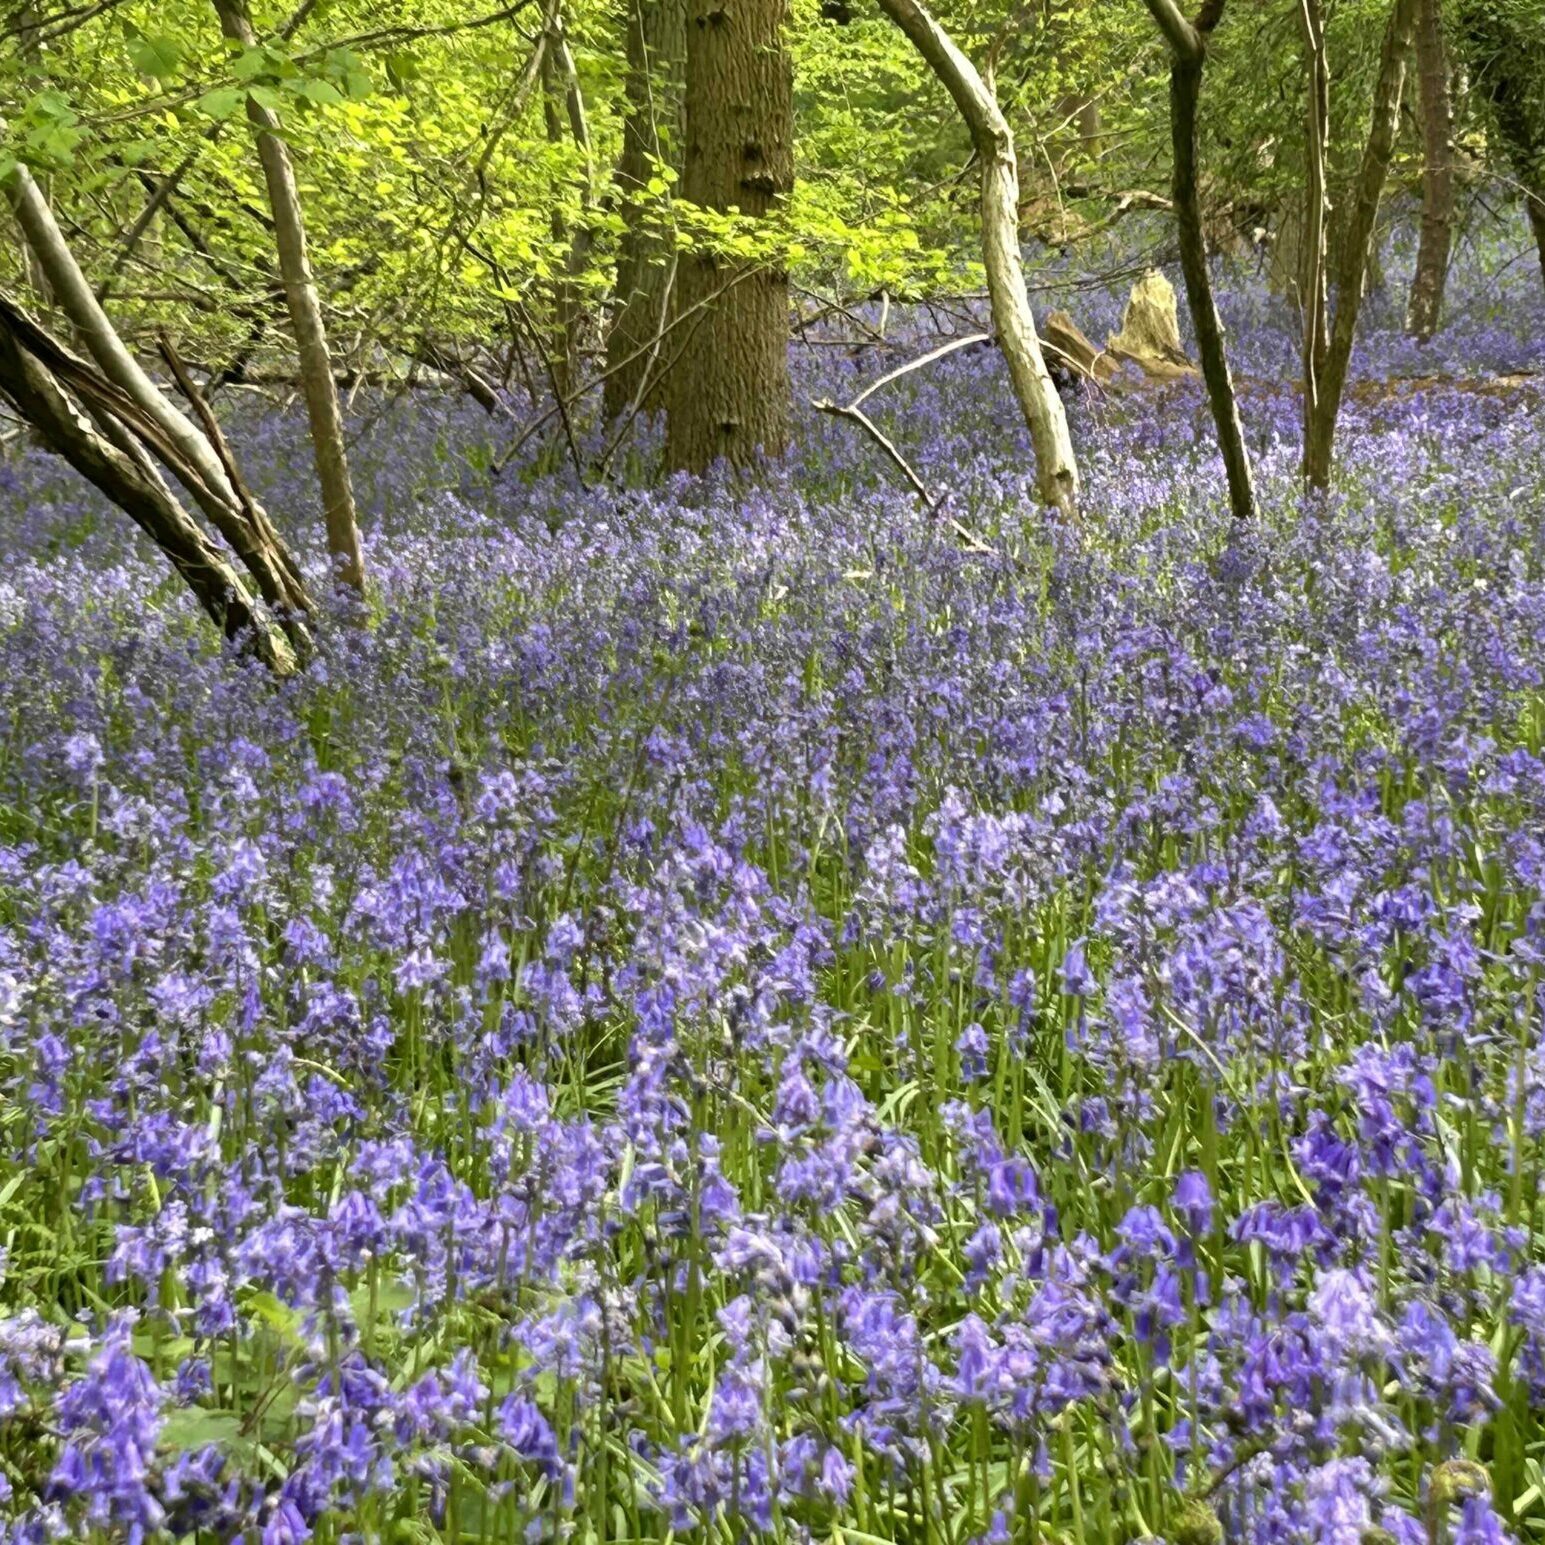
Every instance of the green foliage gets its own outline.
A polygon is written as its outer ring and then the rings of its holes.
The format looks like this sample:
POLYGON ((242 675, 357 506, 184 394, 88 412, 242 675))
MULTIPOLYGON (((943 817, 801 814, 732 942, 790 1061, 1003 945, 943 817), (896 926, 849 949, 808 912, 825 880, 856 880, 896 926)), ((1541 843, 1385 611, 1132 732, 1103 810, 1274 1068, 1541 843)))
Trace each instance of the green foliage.
MULTIPOLYGON (((114 317, 133 340, 170 324, 194 356, 226 361, 250 344, 251 310, 267 292, 262 190, 243 119, 250 100, 279 115, 300 175, 312 256, 332 325, 344 338, 385 340, 425 331, 449 340, 483 341, 509 328, 511 305, 544 309, 564 286, 599 308, 611 291, 619 248, 631 222, 684 247, 713 243, 731 257, 779 263, 806 287, 848 296, 977 287, 976 168, 957 110, 900 33, 868 4, 793 0, 788 36, 796 77, 797 186, 778 219, 760 224, 693 211, 680 198, 676 167, 658 163, 643 186, 613 184, 627 110, 626 8, 621 0, 570 0, 562 12, 591 135, 588 154, 545 125, 541 88, 518 92, 537 28, 535 12, 498 20, 447 0, 336 0, 310 8, 291 32, 289 7, 257 6, 253 48, 227 45, 208 0, 127 0, 99 14, 88 12, 0 60, 0 175, 20 161, 43 173, 95 281, 116 268, 114 317), (184 162, 175 204, 123 251, 149 188, 184 162)), ((1111 223, 1120 193, 1168 187, 1166 57, 1144 5, 1086 0, 950 0, 939 19, 992 80, 1016 133, 1026 235, 1062 242, 1111 223)), ((1302 50, 1290 0, 1233 0, 1213 39, 1202 113, 1206 192, 1222 224, 1270 228, 1302 183, 1302 50)), ((1345 189, 1360 145, 1387 0, 1345 0, 1328 12, 1333 85, 1333 194, 1345 189)), ((1545 38, 1545 0, 1455 0, 1475 37, 1545 38)), ((1485 156, 1493 139, 1484 90, 1470 93, 1460 139, 1485 156)), ((0 259, 0 283, 20 281, 20 256, 12 242, 0 259)), ((1406 133, 1396 175, 1416 166, 1417 137, 1406 133)), ((672 90, 664 75, 654 85, 662 116, 672 90)))

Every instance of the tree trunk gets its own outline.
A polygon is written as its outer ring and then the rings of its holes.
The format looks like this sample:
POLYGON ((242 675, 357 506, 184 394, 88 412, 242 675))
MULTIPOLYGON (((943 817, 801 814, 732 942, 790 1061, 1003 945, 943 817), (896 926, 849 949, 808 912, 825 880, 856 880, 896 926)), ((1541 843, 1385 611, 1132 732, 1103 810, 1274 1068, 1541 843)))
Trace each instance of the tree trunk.
POLYGON ((1436 332, 1440 321, 1452 235, 1454 204, 1453 130, 1449 72, 1443 29, 1441 0, 1418 0, 1416 35, 1420 118, 1423 146, 1422 212, 1417 260, 1408 305, 1407 330, 1424 342, 1436 332))
POLYGON ((683 0, 630 0, 627 36, 626 113, 623 126, 623 145, 614 178, 626 227, 621 241, 617 269, 617 306, 607 339, 606 378, 603 389, 605 417, 612 422, 632 410, 635 401, 651 412, 661 404, 658 359, 670 310, 671 274, 668 240, 651 224, 649 207, 642 202, 658 165, 680 170, 682 85, 685 51, 683 0))
POLYGON ((1328 340, 1328 233, 1329 199, 1326 179, 1329 147, 1329 77, 1320 0, 1299 0, 1306 59, 1305 153, 1306 157, 1305 199, 1300 241, 1299 301, 1303 327, 1303 391, 1304 469, 1307 477, 1310 451, 1319 421, 1318 402, 1328 340))
POLYGON ((46 444, 127 513, 158 545, 222 633, 251 652, 278 675, 290 675, 296 668, 296 655, 281 631, 256 606, 235 569, 207 539, 149 464, 111 443, 75 405, 47 362, 28 343, 36 324, 23 333, 15 324, 15 310, 0 304, 0 391, 46 444))
POLYGON ((1487 103, 1492 124, 1511 165, 1514 177, 1524 196, 1525 208, 1538 253, 1542 277, 1545 281, 1545 88, 1541 87, 1538 64, 1541 41, 1510 22, 1505 12, 1492 0, 1469 0, 1463 11, 1463 28, 1470 59, 1472 83, 1487 103))
POLYGON ((76 262, 39 187, 25 167, 17 165, 5 180, 5 191, 29 250, 46 280, 50 294, 80 336, 100 371, 154 424, 166 442, 168 465, 251 573, 266 603, 289 615, 288 630, 303 655, 310 644, 300 617, 314 606, 294 561, 261 507, 243 497, 233 485, 212 443, 164 396, 123 343, 76 262))
POLYGON ((555 284, 552 360, 556 389, 566 397, 579 382, 591 325, 582 284, 593 244, 594 198, 594 162, 587 115, 574 61, 559 18, 555 15, 543 60, 544 116, 549 142, 557 146, 570 137, 581 157, 580 216, 570 234, 560 208, 554 207, 553 224, 555 239, 567 247, 564 275, 555 284))
MULTIPOLYGON (((780 455, 787 445, 790 413, 788 282, 781 264, 727 259, 700 246, 681 258, 678 274, 678 310, 698 309, 673 347, 675 361, 669 394, 666 458, 671 468, 701 471, 720 458, 747 465, 760 452, 780 455)), ((682 194, 696 206, 720 213, 736 207, 743 216, 762 223, 793 184, 792 68, 784 37, 789 0, 691 0, 688 11, 685 93, 686 134, 682 194)))
POLYGON ((1383 38, 1370 124, 1352 203, 1338 241, 1339 255, 1335 285, 1336 313, 1318 382, 1305 445, 1305 477, 1310 487, 1323 490, 1329 486, 1335 428, 1353 344, 1379 207, 1398 128, 1406 58, 1410 46, 1417 0, 1394 0, 1383 38))
MULTIPOLYGON (((358 592, 364 588, 364 565, 354 499, 347 465, 342 419, 320 303, 310 268, 303 215, 293 169, 275 114, 248 95, 247 115, 255 130, 258 153, 265 178, 282 280, 297 348, 317 474, 321 490, 328 547, 337 580, 358 592)), ((224 36, 246 48, 254 47, 256 39, 243 0, 213 0, 224 36)))
POLYGON ((880 0, 880 6, 904 33, 948 90, 968 127, 982 168, 980 204, 984 261, 995 328, 1033 444, 1039 495, 1046 504, 1068 513, 1076 512, 1079 487, 1075 457, 1062 404, 1046 369, 1027 296, 1018 237, 1019 178, 1012 134, 995 100, 975 68, 918 0, 880 0))
POLYGON ((1198 181, 1198 141, 1197 112, 1208 37, 1221 19, 1225 0, 1206 0, 1193 26, 1171 0, 1148 0, 1149 8, 1169 42, 1172 55, 1170 92, 1173 165, 1172 189, 1184 281, 1204 379, 1228 482, 1231 512, 1236 519, 1249 520, 1256 514, 1253 478, 1227 359, 1223 328, 1210 284, 1198 181))

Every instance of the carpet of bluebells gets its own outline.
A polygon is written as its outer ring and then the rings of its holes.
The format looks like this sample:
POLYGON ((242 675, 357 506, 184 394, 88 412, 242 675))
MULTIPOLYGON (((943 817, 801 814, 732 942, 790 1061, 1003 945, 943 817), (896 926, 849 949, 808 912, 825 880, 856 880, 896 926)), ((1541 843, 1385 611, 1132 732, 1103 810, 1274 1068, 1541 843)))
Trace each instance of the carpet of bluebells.
MULTIPOLYGON (((1226 303, 1265 506, 1256 530, 1231 530, 1199 390, 1129 391, 1073 404, 1088 499, 1076 526, 1036 509, 1028 451, 996 358, 967 350, 897 384, 869 404, 977 543, 921 509, 850 425, 805 413, 796 452, 759 484, 644 481, 647 435, 604 488, 580 485, 558 440, 494 478, 489 464, 514 427, 430 395, 353 411, 374 589, 366 625, 329 625, 314 669, 283 685, 220 650, 161 562, 54 461, 26 450, 0 466, 0 1513, 6 1541, 830 1541, 837 1545, 1099 1542, 1491 1542, 1545 1538, 1545 410, 1526 374, 1545 368, 1539 279, 1513 233, 1460 258, 1447 330, 1424 350, 1400 336, 1398 282, 1371 302, 1329 502, 1299 496, 1291 316, 1249 274, 1231 278, 1226 303)), ((297 419, 245 409, 239 452, 272 512, 298 535, 320 526, 297 419)), ((926 343, 926 315, 893 347, 813 337, 794 351, 801 394, 849 394, 926 343)), ((1068 291, 1089 333, 1114 324, 1120 292, 1068 291)))

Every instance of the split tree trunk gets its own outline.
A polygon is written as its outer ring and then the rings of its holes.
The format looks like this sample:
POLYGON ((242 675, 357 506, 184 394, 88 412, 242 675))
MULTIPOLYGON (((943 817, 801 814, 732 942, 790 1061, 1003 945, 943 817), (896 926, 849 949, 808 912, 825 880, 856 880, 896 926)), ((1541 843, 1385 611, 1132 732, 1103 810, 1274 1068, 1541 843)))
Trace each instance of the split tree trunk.
MULTIPOLYGON (((780 455, 788 443, 790 413, 788 280, 780 264, 729 260, 699 247, 682 257, 678 271, 678 311, 694 311, 679 342, 672 340, 666 455, 670 467, 700 472, 720 458, 747 465, 761 452, 780 455)), ((789 0, 689 0, 685 87, 686 136, 682 196, 703 209, 722 212, 735 208, 754 221, 764 221, 793 184, 792 66, 784 39, 789 0)))
MULTIPOLYGON (((347 464, 342 419, 319 297, 311 274, 303 215, 290 156, 280 133, 277 116, 248 95, 247 106, 265 179, 285 296, 295 338, 324 512, 328 548, 338 581, 358 592, 364 589, 364 564, 355 504, 347 464)), ((244 0, 213 0, 224 36, 246 49, 256 45, 244 0)))
POLYGON ((1363 294, 1378 211, 1398 129, 1406 57, 1410 47, 1417 0, 1394 0, 1383 38, 1369 130, 1351 205, 1338 241, 1339 254, 1335 282, 1335 316, 1312 398, 1312 410, 1306 424, 1305 477, 1309 487, 1322 490, 1329 486, 1333 454, 1334 435, 1363 294))
MULTIPOLYGON (((110 442, 74 403, 47 360, 32 348, 30 340, 42 331, 34 324, 22 330, 15 309, 0 303, 0 391, 51 450, 60 455, 126 513, 151 537, 225 636, 251 652, 278 675, 290 675, 296 668, 296 655, 277 625, 255 604, 238 573, 205 536, 141 453, 138 457, 110 442)), ((61 345, 51 344, 50 353, 65 354, 61 345)))
POLYGON ((1205 0, 1194 24, 1188 22, 1173 0, 1146 0, 1170 47, 1172 55, 1170 94, 1173 164, 1173 199, 1187 300, 1229 489, 1231 512, 1236 519, 1251 520, 1256 512, 1253 476, 1226 354, 1223 329, 1210 283, 1198 182, 1198 139, 1197 112, 1208 38, 1221 19, 1225 0, 1205 0))
POLYGON ((1441 0, 1417 0, 1416 41, 1420 119, 1423 145, 1422 211, 1417 259, 1408 305, 1407 330, 1423 342, 1437 331, 1442 309, 1452 235, 1454 208, 1454 175, 1453 132, 1450 78, 1444 38, 1441 0))
POLYGON ((168 465, 252 575, 265 602, 286 615, 288 632, 303 656, 310 646, 302 618, 314 606, 297 566, 262 508, 236 488, 211 441, 166 398, 125 346, 75 260, 45 197, 25 166, 16 165, 4 181, 4 189, 26 243, 52 297, 73 326, 106 379, 157 427, 170 453, 168 465))
POLYGON ((617 306, 607 339, 606 378, 603 388, 605 417, 612 422, 632 410, 635 403, 650 411, 660 406, 659 361, 670 311, 672 272, 668 240, 651 224, 649 208, 641 202, 659 165, 680 170, 682 139, 682 77, 685 53, 683 0, 630 0, 627 35, 626 112, 623 127, 623 144, 614 179, 626 228, 621 240, 617 270, 617 306))
POLYGON ((879 0, 881 8, 904 33, 948 90, 970 132, 981 166, 980 211, 984 261, 995 328, 1029 432, 1036 461, 1038 492, 1044 503, 1068 513, 1076 512, 1079 488, 1077 468, 1063 406, 1045 366, 1027 296, 1018 236, 1019 183, 1013 136, 993 95, 974 66, 918 0, 879 0))

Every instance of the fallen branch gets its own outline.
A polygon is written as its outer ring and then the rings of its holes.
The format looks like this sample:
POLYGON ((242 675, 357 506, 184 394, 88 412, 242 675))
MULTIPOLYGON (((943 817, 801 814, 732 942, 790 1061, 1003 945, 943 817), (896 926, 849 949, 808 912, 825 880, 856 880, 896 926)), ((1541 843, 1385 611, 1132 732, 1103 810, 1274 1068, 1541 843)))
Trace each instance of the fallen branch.
POLYGON ((876 391, 911 372, 947 355, 974 344, 993 341, 991 333, 981 332, 951 341, 879 378, 852 400, 852 406, 857 407, 876 391))
POLYGON ((842 405, 830 399, 813 399, 811 405, 816 411, 855 422, 878 444, 895 466, 899 469, 930 512, 937 510, 939 501, 882 430, 854 403, 842 405))
MULTIPOLYGON (((818 412, 855 423, 878 445, 892 463, 903 475, 930 514, 940 514, 943 496, 934 494, 892 441, 859 406, 878 389, 922 366, 974 343, 989 341, 991 335, 983 333, 953 340, 878 379, 847 404, 839 404, 830 398, 812 399, 811 406, 818 412)), ((994 556, 996 551, 953 516, 946 516, 949 525, 968 550, 994 556)))

